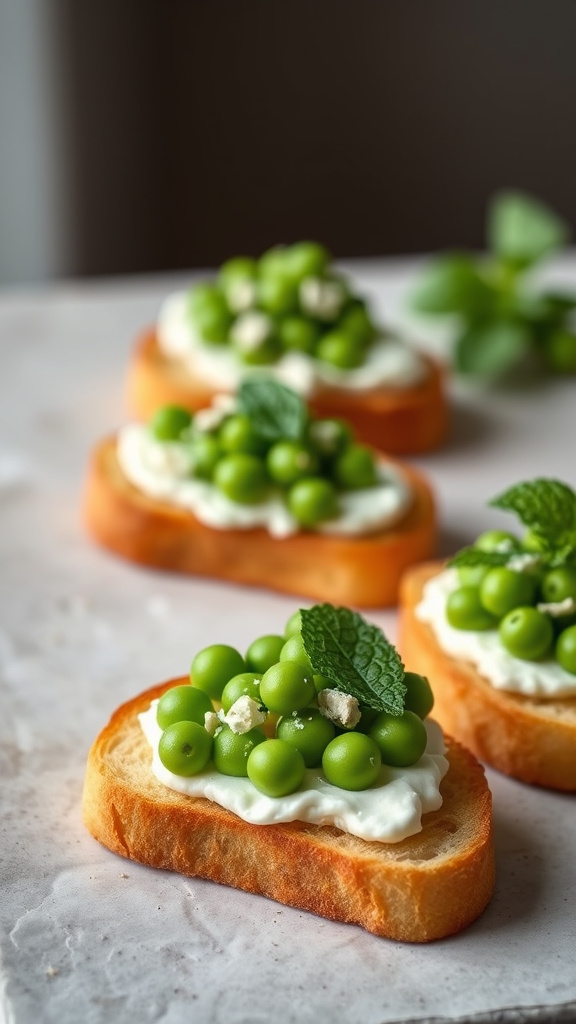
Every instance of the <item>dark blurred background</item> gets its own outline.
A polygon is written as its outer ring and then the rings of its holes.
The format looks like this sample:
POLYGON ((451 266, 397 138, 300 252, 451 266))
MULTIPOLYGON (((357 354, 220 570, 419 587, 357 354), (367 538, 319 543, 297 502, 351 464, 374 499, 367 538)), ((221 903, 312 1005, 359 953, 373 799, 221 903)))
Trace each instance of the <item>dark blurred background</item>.
POLYGON ((572 0, 152 0, 46 0, 42 38, 49 41, 48 67, 55 127, 48 140, 57 166, 54 206, 59 209, 57 272, 74 275, 102 275, 214 265, 233 253, 258 253, 271 244, 303 238, 321 238, 338 257, 413 253, 457 246, 481 247, 487 198, 502 186, 522 188, 546 200, 576 227, 576 3, 572 0))

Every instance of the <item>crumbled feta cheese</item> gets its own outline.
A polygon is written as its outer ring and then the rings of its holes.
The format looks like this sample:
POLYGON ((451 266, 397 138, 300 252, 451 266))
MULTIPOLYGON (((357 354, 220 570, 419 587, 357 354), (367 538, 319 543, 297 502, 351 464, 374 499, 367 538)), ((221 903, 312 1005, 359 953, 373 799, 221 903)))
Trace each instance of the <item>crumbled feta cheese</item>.
POLYGON ((329 280, 324 280, 314 277, 307 277, 302 280, 299 290, 300 303, 304 312, 319 319, 328 321, 336 319, 346 299, 346 293, 343 286, 339 281, 329 280))
POLYGON ((231 328, 230 337, 233 343, 240 351, 248 353, 258 349, 271 336, 273 329, 272 319, 266 314, 257 310, 250 310, 240 315, 231 328))
POLYGON ((318 704, 321 714, 337 725, 347 728, 354 728, 360 720, 361 713, 358 701, 355 697, 335 689, 325 688, 318 693, 318 704))
POLYGON ((576 610, 576 601, 570 595, 561 601, 557 602, 542 602, 537 604, 537 610, 553 617, 559 617, 573 614, 576 610))
POLYGON ((507 562, 507 567, 517 572, 530 572, 539 566, 541 562, 541 557, 539 554, 531 553, 514 554, 507 562))
POLYGON ((256 282, 247 278, 241 278, 232 282, 226 290, 226 299, 229 307, 232 312, 238 314, 248 309, 253 306, 256 300, 256 282))
POLYGON ((218 428, 224 419, 229 415, 235 412, 237 405, 235 396, 223 393, 214 396, 211 406, 205 409, 200 410, 195 414, 194 421, 194 427, 199 430, 207 432, 218 428))
POLYGON ((204 726, 207 732, 212 736, 214 736, 219 728, 221 728, 221 722, 217 713, 213 711, 205 712, 204 721, 204 726))
POLYGON ((265 710, 262 710, 258 703, 248 695, 245 694, 238 698, 231 707, 225 717, 225 721, 232 731, 238 734, 242 734, 265 722, 267 715, 265 710))

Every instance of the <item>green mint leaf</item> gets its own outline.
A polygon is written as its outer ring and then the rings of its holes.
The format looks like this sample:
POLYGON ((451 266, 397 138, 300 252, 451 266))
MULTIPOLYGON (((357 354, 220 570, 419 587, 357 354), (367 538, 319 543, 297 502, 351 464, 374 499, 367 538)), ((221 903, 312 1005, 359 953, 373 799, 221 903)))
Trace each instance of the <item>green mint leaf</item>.
POLYGON ((564 560, 568 558, 570 552, 576 549, 576 493, 569 485, 553 479, 539 478, 532 481, 521 483, 514 486, 492 500, 489 505, 504 510, 514 512, 523 524, 537 535, 548 549, 558 553, 565 548, 564 560))
POLYGON ((456 342, 454 357, 456 368, 463 373, 487 377, 501 376, 517 365, 530 349, 530 339, 528 331, 522 324, 508 320, 498 320, 471 326, 456 342))
POLYGON ((567 225, 549 208, 534 198, 519 192, 504 192, 499 194, 492 200, 489 208, 487 233, 490 246, 502 260, 519 268, 526 268, 564 245, 568 241, 569 233, 567 225))
POLYGON ((504 552, 490 551, 484 551, 479 548, 471 546, 460 550, 447 562, 448 566, 457 568, 464 567, 473 567, 480 566, 493 567, 506 566, 512 556, 513 557, 515 552, 511 551, 504 552))
POLYGON ((473 258, 465 254, 449 254, 433 259, 424 270, 411 296, 411 305, 417 312, 437 314, 459 313, 464 315, 473 314, 486 307, 491 308, 493 297, 493 291, 481 275, 473 258))
POLYGON ((395 715, 399 715, 403 712, 405 688, 403 681, 404 669, 400 656, 378 627, 370 624, 357 613, 346 608, 323 604, 302 610, 302 637, 305 650, 316 673, 326 676, 334 687, 357 698, 360 704, 395 715))
POLYGON ((263 378, 243 381, 239 390, 238 397, 239 410, 248 415, 257 434, 266 441, 272 443, 281 439, 300 440, 305 434, 309 419, 308 411, 305 403, 299 395, 277 381, 263 378))

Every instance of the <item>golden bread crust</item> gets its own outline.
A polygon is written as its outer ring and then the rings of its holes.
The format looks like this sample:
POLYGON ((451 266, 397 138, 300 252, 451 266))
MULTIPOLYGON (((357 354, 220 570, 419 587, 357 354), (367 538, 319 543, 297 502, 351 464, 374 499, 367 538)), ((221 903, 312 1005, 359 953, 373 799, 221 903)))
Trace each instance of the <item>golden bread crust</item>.
POLYGON ((237 583, 270 587, 279 591, 356 607, 381 607, 395 604, 400 577, 407 567, 430 556, 434 549, 436 534, 436 517, 431 489, 422 475, 410 467, 401 466, 414 491, 413 506, 400 524, 382 533, 358 538, 337 537, 304 532, 282 539, 271 537, 265 529, 235 529, 215 530, 200 523, 190 512, 147 497, 131 485, 122 473, 117 459, 115 437, 100 442, 92 453, 84 497, 84 517, 88 530, 101 544, 127 559, 149 566, 222 579, 237 583))
POLYGON ((408 669, 429 676, 435 695, 434 716, 447 731, 474 752, 477 757, 506 774, 532 784, 568 791, 576 791, 576 699, 540 700, 495 689, 469 664, 452 658, 441 650, 428 624, 419 621, 415 613, 425 582, 443 568, 442 563, 431 563, 409 569, 401 584, 398 647, 408 669))
MULTIPOLYGON (((448 409, 445 393, 444 373, 438 363, 423 355, 428 371, 422 382, 407 388, 376 387, 360 394, 334 387, 321 387, 309 400, 310 407, 316 415, 324 417, 338 416, 346 419, 355 430, 359 439, 384 451, 399 455, 430 451, 442 445, 448 430, 448 409)), ((146 420, 163 404, 177 404, 195 411, 209 405, 216 390, 199 378, 193 378, 180 360, 166 356, 159 347, 155 331, 149 330, 142 334, 136 344, 130 364, 127 387, 128 407, 135 416, 146 420)))
POLYGON ((420 942, 441 938, 465 928, 485 909, 494 889, 494 869, 491 815, 491 796, 481 766, 462 746, 448 739, 449 771, 442 784, 443 807, 424 816, 422 832, 397 844, 366 842, 332 827, 310 825, 299 822, 261 826, 249 824, 212 801, 180 795, 160 784, 150 772, 151 752, 136 716, 168 687, 187 680, 176 679, 149 690, 119 708, 94 743, 89 754, 83 800, 84 821, 91 834, 112 851, 153 867, 169 869, 243 889, 335 920, 357 924, 376 934, 401 941, 420 942))

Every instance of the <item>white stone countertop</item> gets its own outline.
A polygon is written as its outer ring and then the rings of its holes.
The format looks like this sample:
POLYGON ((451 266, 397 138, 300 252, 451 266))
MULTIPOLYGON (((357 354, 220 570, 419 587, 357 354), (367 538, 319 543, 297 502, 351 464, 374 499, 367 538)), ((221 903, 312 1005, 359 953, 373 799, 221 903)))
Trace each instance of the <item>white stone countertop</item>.
MULTIPOLYGON (((96 548, 83 532, 79 511, 82 482, 90 445, 125 420, 122 380, 136 331, 152 321, 164 294, 191 278, 180 275, 61 285, 0 295, 0 841, 1 923, 0 1016, 7 1024, 194 1023, 199 1024, 329 1024, 380 1024, 403 1021, 547 1022, 576 1020, 576 797, 540 791, 487 771, 494 798, 498 874, 495 898, 480 919, 460 935, 425 946, 398 944, 212 883, 147 869, 110 854, 88 835, 81 822, 80 802, 87 749, 117 704, 156 682, 186 672, 194 652, 208 642, 225 641, 243 647, 256 635, 280 631, 297 602, 293 598, 138 569, 96 548)), ((498 390, 453 386, 453 436, 443 451, 414 461, 427 470, 437 490, 442 523, 441 554, 472 540, 479 531, 509 521, 486 508, 487 500, 510 484, 539 475, 557 476, 576 487, 576 379, 498 390)), ((406 323, 402 302, 415 263, 374 261, 353 265, 358 281, 390 323, 406 323)), ((555 281, 576 286, 576 258, 549 270, 555 281)), ((395 612, 370 616, 395 639, 395 612)))

